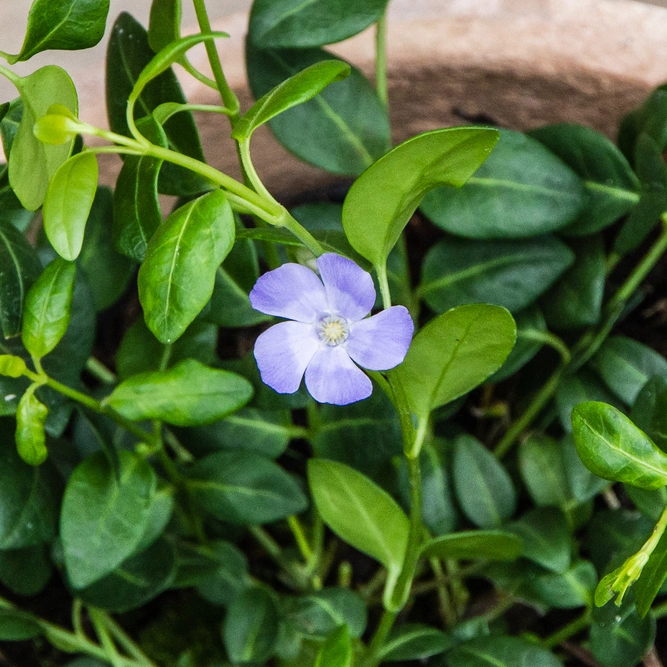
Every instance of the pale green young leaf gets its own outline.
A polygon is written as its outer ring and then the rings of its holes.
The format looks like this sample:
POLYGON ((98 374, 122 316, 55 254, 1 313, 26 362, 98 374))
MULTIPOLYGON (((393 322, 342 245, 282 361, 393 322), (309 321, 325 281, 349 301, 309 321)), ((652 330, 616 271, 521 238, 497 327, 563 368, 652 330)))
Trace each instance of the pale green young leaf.
POLYGON ((331 634, 320 648, 315 663, 315 667, 352 667, 353 653, 349 632, 346 625, 342 625, 331 634))
POLYGON ((48 413, 48 408, 38 400, 34 393, 38 385, 33 384, 23 395, 18 404, 16 416, 17 421, 16 436, 17 451, 23 460, 30 465, 37 466, 43 463, 48 456, 44 426, 48 413))
POLYGON ((14 355, 2 354, 4 355, 0 355, 0 375, 12 378, 18 378, 22 376, 27 369, 25 362, 22 358, 14 355))

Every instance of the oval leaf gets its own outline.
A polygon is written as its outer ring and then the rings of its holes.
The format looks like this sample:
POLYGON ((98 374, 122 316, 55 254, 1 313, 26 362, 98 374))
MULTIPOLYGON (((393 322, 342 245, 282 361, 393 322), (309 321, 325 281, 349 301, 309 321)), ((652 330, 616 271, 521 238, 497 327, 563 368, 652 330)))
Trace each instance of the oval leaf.
POLYGON ((352 667, 353 652, 348 629, 346 625, 342 625, 331 634, 320 648, 315 663, 315 667, 352 667))
POLYGON ((17 609, 0 608, 0 641, 25 641, 36 637, 42 634, 41 627, 37 621, 37 619, 30 614, 17 609))
POLYGON ((434 557, 444 559, 477 559, 500 560, 514 560, 522 554, 522 541, 516 534, 498 530, 480 530, 478 531, 465 531, 442 536, 431 540, 424 546, 422 553, 424 557, 434 557))
POLYGON ((181 0, 153 0, 151 5, 148 34, 148 41, 150 46, 153 51, 158 52, 172 42, 180 38, 180 29, 182 17, 182 4, 181 0))
POLYGON ((573 436, 577 450, 584 464, 594 473, 603 478, 622 482, 645 489, 657 489, 667 484, 667 455, 662 451, 620 411, 608 404, 596 402, 588 402, 577 405, 572 413, 573 436))
POLYGON ((503 364, 514 344, 516 336, 515 321, 506 309, 496 306, 479 304, 459 306, 435 318, 415 336, 404 362, 395 370, 391 372, 403 386, 414 411, 420 419, 426 419, 432 410, 461 396, 480 384, 503 364))
POLYGON ((459 187, 465 183, 487 158, 498 140, 497 130, 482 128, 451 128, 424 133, 404 142, 392 150, 375 163, 358 178, 348 192, 343 206, 343 226, 352 247, 376 266, 382 267, 408 221, 428 191, 440 185, 459 187))
POLYGON ((515 667, 522 665, 533 667, 562 667, 562 662, 548 650, 531 641, 507 636, 497 636, 493 637, 482 638, 467 642, 456 647, 447 654, 447 667, 487 667, 491 664, 495 667, 515 667))
POLYGON ((225 194, 220 190, 215 190, 175 210, 158 229, 149 242, 145 260, 140 269, 138 278, 139 298, 143 308, 147 325, 161 342, 170 343, 177 339, 205 306, 213 293, 216 271, 233 246, 235 233, 234 216, 225 194))
POLYGON ((380 656, 386 662, 417 660, 422 660, 442 653, 452 646, 453 642, 450 636, 440 630, 420 624, 407 624, 392 632, 392 633, 382 648, 380 656))
POLYGON ((16 438, 17 451, 23 460, 30 465, 37 466, 44 462, 48 456, 44 426, 48 413, 48 408, 39 401, 33 393, 37 387, 34 383, 23 395, 18 404, 16 416, 17 421, 16 438))

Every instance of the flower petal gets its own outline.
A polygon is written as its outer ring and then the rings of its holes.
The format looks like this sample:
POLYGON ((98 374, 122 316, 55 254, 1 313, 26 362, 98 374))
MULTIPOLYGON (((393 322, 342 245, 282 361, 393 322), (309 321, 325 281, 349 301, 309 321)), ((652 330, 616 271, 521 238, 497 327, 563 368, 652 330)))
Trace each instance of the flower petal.
POLYGON ((339 405, 346 405, 366 398, 372 394, 372 384, 370 380, 351 360, 343 346, 330 347, 326 346, 316 352, 306 370, 305 380, 308 391, 318 402, 339 405))
POLYGON ((393 368, 402 362, 406 355, 411 342, 414 329, 413 321, 407 309, 402 306, 393 306, 369 318, 353 323, 350 327, 350 333, 346 343, 347 352, 352 359, 362 367, 371 370, 387 370, 393 368))
POLYGON ((321 344, 311 325, 298 322, 282 322, 271 327, 261 334, 257 339, 254 350, 254 354, 261 376, 262 381, 279 393, 293 393, 297 391, 306 368, 321 344))
POLYGON ((376 300, 376 293, 371 276, 350 259, 333 253, 328 253, 320 256, 317 260, 317 264, 326 292, 330 308, 350 321, 359 320, 369 314, 376 300))
POLYGON ((295 263, 287 263, 263 275, 258 279, 249 296, 252 307, 263 313, 307 323, 313 322, 320 313, 328 310, 328 304, 326 294, 322 283, 314 271, 295 263))

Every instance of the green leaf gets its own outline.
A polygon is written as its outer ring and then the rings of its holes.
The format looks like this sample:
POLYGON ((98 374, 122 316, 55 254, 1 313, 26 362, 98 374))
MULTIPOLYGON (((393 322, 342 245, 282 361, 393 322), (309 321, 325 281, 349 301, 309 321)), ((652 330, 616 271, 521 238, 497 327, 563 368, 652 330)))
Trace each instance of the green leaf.
POLYGON ((471 522, 482 528, 497 528, 514 513, 516 505, 516 494, 510 477, 501 464, 490 451, 472 436, 462 435, 456 439, 454 448, 453 469, 453 478, 457 499, 464 513, 471 522))
POLYGON ((28 17, 27 31, 21 51, 16 57, 10 59, 10 63, 27 60, 38 53, 48 50, 79 50, 93 47, 101 40, 104 34, 110 4, 109 0, 35 0, 32 4, 28 17))
MULTIPOLYGON (((350 76, 332 88, 326 88, 311 100, 290 109, 273 118, 269 124, 279 142, 302 160, 336 174, 356 175, 362 172, 390 148, 389 122, 386 111, 372 86, 359 69, 352 67, 350 76)), ((262 50, 254 47, 248 39, 246 45, 246 64, 250 86, 255 99, 259 99, 286 80, 315 64, 330 61, 341 62, 338 58, 321 49, 300 49, 262 50)))
POLYGON ((639 203, 632 210, 623 225, 614 242, 613 251, 622 256, 638 248, 646 238, 659 220, 661 215, 667 208, 667 193, 663 190, 651 191, 642 193, 639 203))
POLYGON ((182 17, 182 4, 181 0, 154 0, 151 4, 148 34, 147 36, 150 47, 156 53, 172 42, 180 38, 180 29, 182 17))
POLYGON ((641 389, 652 376, 659 376, 667 379, 667 360, 656 351, 632 339, 620 336, 612 336, 605 341, 590 363, 614 394, 629 406, 633 404, 641 389))
POLYGON ((584 207, 584 190, 579 178, 567 165, 537 141, 519 132, 501 130, 499 142, 491 155, 464 187, 457 191, 446 188, 435 190, 425 198, 421 208, 428 218, 438 226, 451 233, 469 238, 519 238, 546 234, 565 227, 578 217, 584 207))
POLYGON ((0 551, 0 581, 15 594, 23 596, 32 596, 42 591, 48 582, 52 574, 52 567, 48 552, 48 545, 39 545, 21 549, 0 551))
MULTIPOLYGON (((144 154, 143 156, 127 156, 117 180, 113 198, 113 233, 114 243, 118 251, 124 255, 137 261, 143 261, 149 241, 162 222, 162 214, 158 192, 158 181, 163 161, 144 154)), ((167 147, 167 137, 161 126, 150 115, 137 121, 137 127, 147 139, 158 146, 167 147)))
POLYGON ((635 150, 635 169, 638 177, 642 185, 645 190, 657 190, 664 189, 667 184, 667 167, 662 156, 662 150, 649 135, 645 133, 641 133, 638 138, 635 150))
POLYGON ((101 452, 87 459, 76 468, 69 479, 63 500, 60 529, 66 569, 70 583, 76 589, 85 588, 113 571, 134 552, 145 531, 149 517, 150 506, 156 487, 156 476, 151 466, 138 455, 122 450, 119 454, 120 474, 118 478, 106 456, 101 452))
POLYGON ((124 293, 128 287, 135 271, 133 263, 121 255, 115 250, 112 239, 113 209, 113 192, 107 187, 98 187, 88 220, 82 248, 78 260, 78 266, 91 292, 96 312, 104 310, 116 302, 124 293))
POLYGON ((85 604, 117 613, 125 612, 142 606, 168 588, 175 577, 177 565, 175 550, 171 543, 161 538, 146 550, 129 558, 112 572, 83 590, 77 591, 77 595, 85 604))
POLYGON ((230 659, 235 663, 264 663, 273 655, 278 637, 279 627, 279 619, 278 610, 271 593, 259 588, 252 588, 241 594, 230 607, 223 625, 223 638, 225 647, 230 659))
MULTIPOLYGON (((129 131, 126 120, 127 101, 142 71, 155 56, 149 45, 146 30, 131 16, 123 11, 113 25, 108 47, 106 65, 106 101, 110 127, 112 131, 129 136, 129 131)), ((172 69, 168 69, 148 84, 142 93, 135 108, 135 119, 147 116, 162 103, 169 102, 184 104, 186 100, 172 69)), ((190 111, 177 114, 163 126, 171 148, 195 159, 205 161, 197 128, 190 111)), ((188 170, 165 163, 160 173, 160 189, 161 193, 181 196, 197 194, 211 187, 208 181, 188 170)))
POLYGON ((35 638, 42 634, 42 630, 40 625, 32 614, 16 609, 0 608, 0 640, 5 641, 24 641, 35 638))
POLYGON ((56 347, 63 337, 69 325, 72 309, 72 302, 76 273, 76 264, 57 257, 45 269, 30 289, 26 299, 22 330, 22 341, 29 353, 35 357, 44 357, 56 347))
POLYGON ((22 377, 27 369, 25 362, 21 357, 10 355, 0 355, 0 375, 16 379, 22 377))
POLYGON ((47 459, 48 455, 44 426, 48 413, 48 408, 37 399, 34 392, 38 385, 33 384, 23 395, 20 400, 17 409, 16 445, 18 453, 25 462, 33 466, 41 465, 47 459))
POLYGON ((664 451, 667 449, 667 378, 656 376, 648 380, 639 393, 633 405, 630 415, 631 420, 652 439, 654 443, 664 451))
POLYGON ((576 503, 585 503, 593 498, 602 491, 609 487, 609 481, 595 475, 584 465, 577 452, 572 435, 567 435, 560 442, 561 455, 564 465, 571 496, 576 503))
POLYGON ((533 667, 562 667, 562 662, 548 650, 533 642, 528 640, 504 636, 496 636, 477 639, 460 645, 451 650, 447 655, 447 667, 490 667, 517 667, 521 665, 533 667))
POLYGON ((352 247, 376 266, 383 266, 391 250, 425 194, 439 185, 462 186, 486 159, 498 140, 498 131, 482 128, 452 128, 424 133, 404 142, 385 155, 356 180, 346 196, 343 209, 343 226, 352 247))
POLYGON ((592 605, 593 595, 597 582, 597 573, 595 567, 590 561, 580 560, 564 573, 550 573, 539 576, 533 580, 531 586, 541 600, 552 607, 560 609, 567 609, 592 605))
POLYGON ((131 377, 121 383, 103 402, 130 420, 156 419, 180 426, 192 426, 214 422, 237 410, 249 401, 253 392, 251 384, 241 376, 227 371, 210 368, 193 359, 185 359, 169 370, 141 373, 131 377))
POLYGON ((513 533, 499 530, 477 530, 475 531, 465 531, 442 536, 432 539, 423 546, 422 553, 424 557, 434 557, 444 559, 476 559, 499 560, 514 560, 522 554, 522 540, 513 533))
POLYGON ((47 65, 25 77, 16 77, 11 79, 19 92, 23 105, 23 112, 18 131, 12 143, 9 164, 9 183, 24 207, 31 211, 37 210, 44 201, 51 178, 69 156, 73 139, 57 146, 44 144, 34 135, 33 130, 36 121, 46 114, 50 106, 56 103, 65 107, 76 116, 78 108, 77 92, 71 79, 63 69, 54 65, 47 65))
POLYGON ((30 287, 40 274, 41 270, 41 265, 35 251, 23 235, 10 223, 0 220, 0 328, 6 338, 15 336, 21 332, 21 322, 25 298, 30 287))
POLYGON ((217 269, 233 246, 235 230, 233 213, 226 196, 222 190, 215 190, 181 207, 171 214, 155 233, 148 244, 145 260, 140 269, 138 280, 140 301, 144 310, 147 325, 162 343, 171 343, 179 337, 211 298, 217 269))
POLYGON ((501 366, 513 347, 516 336, 515 323, 508 311, 501 307, 480 304, 460 306, 437 317, 424 327, 414 338, 404 362, 396 369, 391 372, 402 385, 414 411, 420 420, 426 419, 432 410, 461 396, 476 387, 501 366))
POLYGON ((554 237, 547 236, 534 239, 510 241, 475 241, 453 237, 445 238, 430 249, 423 264, 422 281, 417 291, 434 312, 443 312, 455 306, 471 303, 486 303, 501 306, 513 312, 520 310, 530 305, 553 284, 574 261, 574 256, 567 246, 554 237))
POLYGON ((646 489, 655 489, 667 485, 667 456, 639 429, 621 412, 608 404, 595 402, 586 402, 578 405, 572 412, 573 435, 577 450, 584 464, 593 472, 603 478, 623 482, 646 489))
POLYGON ((641 620, 633 606, 630 606, 618 621, 608 622, 598 622, 593 624, 590 631, 590 648, 595 658, 602 667, 626 667, 637 664, 647 652, 654 642, 656 631, 656 623, 653 616, 649 615, 641 620))
POLYGON ((647 98, 642 106, 632 112, 622 119, 619 130, 619 146, 627 158, 632 162, 635 156, 636 141, 642 132, 648 134, 658 145, 661 149, 667 144, 667 92, 663 86, 658 86, 647 98))
POLYGON ((297 482, 273 461, 254 453, 241 451, 223 451, 208 456, 198 461, 187 472, 186 485, 194 501, 212 515, 223 521, 245 525, 268 523, 304 511, 308 503, 297 482))
POLYGON ((519 453, 519 465, 522 478, 527 487, 534 502, 538 506, 557 506, 566 511, 571 499, 570 490, 560 446, 556 441, 544 435, 538 434, 531 434, 521 445, 519 453))
POLYGON ((369 479, 349 466, 336 462, 323 459, 311 459, 308 463, 308 482, 318 511, 327 525, 343 539, 354 547, 376 559, 388 569, 390 579, 395 579, 400 571, 406 552, 409 530, 409 522, 406 515, 391 496, 369 479))
POLYGON ((653 490, 647 490, 628 485, 624 485, 624 489, 630 499, 641 513, 655 522, 657 522, 663 510, 667 505, 667 487, 653 490))
POLYGON ((0 420, 0 468, 3 472, 0 476, 0 550, 30 547, 52 540, 56 532, 59 497, 59 486, 53 470, 47 465, 36 467, 29 466, 20 459, 13 444, 13 424, 8 419, 0 420))
POLYGON ((643 619, 648 613, 654 600, 660 592, 667 575, 667 533, 663 533, 657 545, 651 554, 648 561, 642 570, 641 574, 634 587, 634 590, 638 614, 643 619))
POLYGON ((566 123, 561 123, 531 130, 528 134, 544 145, 567 164, 583 181, 586 194, 586 203, 581 215, 562 231, 566 234, 576 236, 592 234, 605 228, 627 213, 639 200, 640 184, 630 165, 617 147, 605 136, 588 127, 566 123))
POLYGON ((557 330, 575 329, 596 324, 600 318, 606 275, 604 243, 600 234, 577 240, 575 248, 575 262, 561 277, 555 285, 542 297, 541 302, 546 321, 550 328, 557 330))
POLYGON ((562 511, 554 507, 543 507, 531 511, 523 516, 517 521, 507 527, 522 539, 522 553, 524 557, 553 572, 564 573, 569 569, 571 561, 572 543, 571 530, 565 515, 562 511))
POLYGON ((360 0, 339 2, 335 0, 314 0, 307 2, 296 0, 257 0, 253 4, 251 13, 248 39, 261 48, 288 47, 296 47, 301 48, 335 43, 357 34, 381 18, 385 11, 387 0, 360 0))
POLYGON ((333 632, 319 649, 315 663, 315 667, 352 667, 353 655, 352 646, 347 626, 343 625, 333 632))
POLYGON ((382 648, 380 656, 384 662, 397 662, 411 660, 424 660, 430 657, 441 654, 452 646, 453 641, 449 635, 435 628, 420 624, 408 623, 393 631, 382 648))

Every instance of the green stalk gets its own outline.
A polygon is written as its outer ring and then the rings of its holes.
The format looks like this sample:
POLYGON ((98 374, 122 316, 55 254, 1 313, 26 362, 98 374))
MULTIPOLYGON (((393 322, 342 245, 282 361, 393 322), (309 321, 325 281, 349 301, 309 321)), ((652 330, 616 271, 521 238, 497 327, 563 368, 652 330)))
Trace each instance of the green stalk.
POLYGON ((386 11, 376 24, 376 86, 378 97, 387 111, 389 106, 388 94, 387 71, 386 36, 387 27, 386 11))
POLYGON ((553 649, 562 643, 583 630, 591 624, 592 618, 590 609, 587 609, 583 614, 559 630, 543 640, 543 645, 549 649, 553 649))
POLYGON ((384 264, 376 266, 376 272, 378 279, 384 309, 387 309, 391 307, 391 297, 386 266, 386 262, 384 264))

